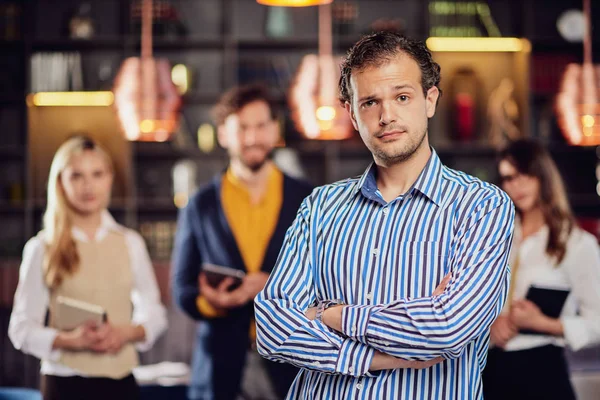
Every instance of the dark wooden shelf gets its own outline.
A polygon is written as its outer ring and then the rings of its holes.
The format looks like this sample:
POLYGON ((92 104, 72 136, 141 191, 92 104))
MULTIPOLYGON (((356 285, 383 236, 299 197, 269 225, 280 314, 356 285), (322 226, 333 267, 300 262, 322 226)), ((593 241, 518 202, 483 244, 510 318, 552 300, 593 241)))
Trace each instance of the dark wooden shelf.
POLYGON ((172 199, 162 199, 160 200, 143 201, 138 203, 137 208, 138 213, 175 213, 179 210, 174 204, 172 199))
MULTIPOLYGON (((294 51, 293 50, 318 50, 318 38, 293 38, 279 39, 267 38, 245 39, 236 39, 231 42, 231 46, 236 46, 241 51, 246 50, 250 51, 255 50, 294 51)), ((349 37, 335 38, 334 36, 333 43, 333 50, 346 49, 353 45, 358 39, 358 37, 349 37)))
MULTIPOLYGON (((179 38, 153 38, 153 50, 214 50, 222 51, 224 47, 224 41, 220 39, 209 39, 186 37, 179 38)), ((124 46, 127 48, 140 48, 140 40, 137 38, 129 38, 124 40, 124 46)))
POLYGON ((16 50, 20 50, 24 47, 24 42, 21 40, 0 40, 0 50, 7 51, 16 50))
POLYGON ((31 44, 32 51, 82 51, 105 50, 122 50, 124 47, 123 39, 116 37, 115 38, 82 39, 77 40, 75 39, 62 38, 56 39, 40 39, 34 40, 31 44))

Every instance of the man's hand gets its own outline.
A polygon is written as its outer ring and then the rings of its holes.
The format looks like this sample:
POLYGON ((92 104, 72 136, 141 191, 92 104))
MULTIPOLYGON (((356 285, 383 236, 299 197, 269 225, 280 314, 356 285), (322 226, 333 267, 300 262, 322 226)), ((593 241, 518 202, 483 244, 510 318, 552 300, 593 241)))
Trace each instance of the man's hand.
POLYGON ((517 335, 518 329, 516 325, 511 321, 510 316, 506 315, 500 315, 492 325, 491 328, 491 343, 498 347, 504 348, 508 342, 517 335))
POLYGON ((270 275, 264 272, 258 272, 256 273, 247 274, 243 281, 242 285, 239 289, 246 291, 249 299, 253 299, 257 296, 259 292, 263 290, 270 275))
POLYGON ((221 282, 217 288, 213 288, 209 283, 204 273, 199 274, 199 289, 200 293, 208 302, 212 306, 218 310, 230 309, 239 307, 247 303, 251 298, 247 289, 245 289, 241 286, 233 291, 229 291, 230 287, 234 284, 234 280, 231 278, 226 278, 221 282))
POLYGON ((450 271, 443 279, 433 292, 432 297, 441 295, 445 290, 452 277, 452 273, 450 271))

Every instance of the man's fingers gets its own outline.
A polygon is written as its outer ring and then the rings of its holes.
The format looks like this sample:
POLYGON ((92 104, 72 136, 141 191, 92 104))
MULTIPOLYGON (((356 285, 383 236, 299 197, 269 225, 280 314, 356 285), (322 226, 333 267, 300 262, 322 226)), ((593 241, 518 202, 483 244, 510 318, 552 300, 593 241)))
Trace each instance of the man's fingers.
POLYGON ((217 288, 218 291, 228 291, 230 288, 235 282, 232 277, 227 277, 221 281, 217 288))
POLYGON ((450 271, 443 279, 433 292, 433 296, 437 296, 442 294, 452 277, 452 273, 450 271))

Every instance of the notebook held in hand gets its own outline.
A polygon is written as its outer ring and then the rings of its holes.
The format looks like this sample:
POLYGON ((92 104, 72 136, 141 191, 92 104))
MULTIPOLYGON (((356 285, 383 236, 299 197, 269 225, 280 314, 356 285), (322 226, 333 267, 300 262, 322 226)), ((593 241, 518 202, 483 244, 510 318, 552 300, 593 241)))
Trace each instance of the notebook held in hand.
MULTIPOLYGON (((570 291, 568 290, 544 288, 535 286, 530 286, 527 294, 526 299, 532 302, 538 306, 543 314, 547 316, 555 319, 559 318, 570 291)), ((539 335, 547 335, 544 333, 527 329, 523 329, 518 332, 522 334, 539 335)))

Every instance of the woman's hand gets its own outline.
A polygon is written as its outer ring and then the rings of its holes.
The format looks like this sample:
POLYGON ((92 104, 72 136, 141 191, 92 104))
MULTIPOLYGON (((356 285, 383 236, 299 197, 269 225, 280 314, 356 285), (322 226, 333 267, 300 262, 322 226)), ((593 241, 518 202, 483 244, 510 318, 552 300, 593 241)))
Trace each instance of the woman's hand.
POLYGON ((540 330, 546 317, 535 303, 525 299, 521 299, 514 302, 512 305, 510 313, 510 319, 515 326, 522 329, 540 330))
POLYGON ((99 340, 91 346, 91 350, 102 353, 116 354, 122 349, 125 344, 143 339, 144 333, 143 329, 139 326, 123 325, 112 325, 109 321, 97 329, 97 333, 99 340))
POLYGON ((97 331, 96 323, 88 322, 70 331, 61 331, 56 337, 53 343, 53 349, 60 349, 77 351, 88 350, 100 340, 97 331))
POLYGON ((519 328, 533 330, 538 332, 561 337, 564 336, 564 329, 562 323, 559 319, 552 318, 544 315, 536 304, 528 300, 523 299, 514 302, 511 308, 510 317, 511 321, 519 328))
POLYGON ((500 315, 492 325, 491 328, 491 343, 498 347, 504 348, 508 342, 517 335, 518 331, 517 327, 511 320, 509 315, 500 315))

